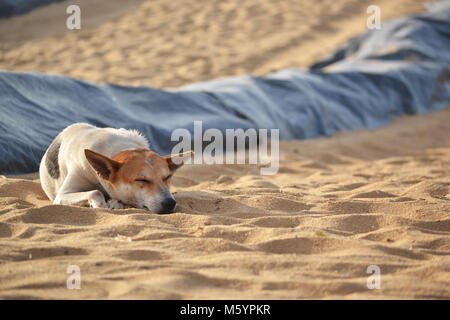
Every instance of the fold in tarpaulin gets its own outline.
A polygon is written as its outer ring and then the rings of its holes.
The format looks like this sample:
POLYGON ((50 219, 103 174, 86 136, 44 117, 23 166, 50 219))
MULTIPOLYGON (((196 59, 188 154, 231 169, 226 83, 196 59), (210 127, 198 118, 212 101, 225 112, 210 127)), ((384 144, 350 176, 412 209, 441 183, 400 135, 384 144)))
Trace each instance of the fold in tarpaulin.
POLYGON ((193 120, 203 120, 203 129, 216 128, 224 132, 228 128, 280 129, 280 139, 303 139, 332 134, 341 130, 353 130, 359 128, 375 128, 390 122, 393 117, 403 114, 424 113, 443 108, 450 104, 450 2, 439 2, 427 13, 401 18, 385 23, 380 30, 372 30, 350 41, 309 70, 283 70, 264 77, 238 76, 185 86, 175 91, 160 90, 147 87, 131 87, 108 84, 96 84, 62 76, 32 73, 0 72, 0 173, 20 173, 37 171, 40 159, 53 138, 65 127, 75 122, 86 122, 102 127, 121 127, 138 129, 149 139, 152 149, 166 155, 176 143, 170 141, 172 130, 184 127, 193 133, 193 120))

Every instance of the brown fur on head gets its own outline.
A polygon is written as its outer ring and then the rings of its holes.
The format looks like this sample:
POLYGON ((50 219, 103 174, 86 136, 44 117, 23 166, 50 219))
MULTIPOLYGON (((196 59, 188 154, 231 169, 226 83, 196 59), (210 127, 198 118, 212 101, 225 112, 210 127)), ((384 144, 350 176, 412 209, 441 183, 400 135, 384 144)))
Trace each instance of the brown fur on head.
POLYGON ((112 159, 88 149, 86 149, 85 154, 88 161, 103 183, 102 184, 111 197, 120 201, 126 204, 160 213, 167 213, 172 212, 175 208, 176 204, 175 200, 169 190, 172 174, 180 167, 193 155, 192 151, 187 152, 177 155, 161 156, 147 149, 135 149, 122 151, 113 157, 112 159))

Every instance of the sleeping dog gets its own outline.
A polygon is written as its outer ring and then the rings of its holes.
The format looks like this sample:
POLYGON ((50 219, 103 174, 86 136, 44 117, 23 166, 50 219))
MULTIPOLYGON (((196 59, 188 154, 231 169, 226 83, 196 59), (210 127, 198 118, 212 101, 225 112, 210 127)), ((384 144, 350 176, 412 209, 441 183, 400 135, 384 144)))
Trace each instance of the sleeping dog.
POLYGON ((75 205, 117 209, 122 208, 126 205, 145 209, 158 213, 169 213, 175 210, 176 202, 169 190, 172 175, 180 167, 193 155, 192 150, 178 155, 161 156, 149 150, 149 145, 145 137, 135 130, 107 128, 99 128, 86 123, 75 123, 65 129, 54 139, 41 160, 39 173, 42 187, 49 198, 54 204, 75 205))

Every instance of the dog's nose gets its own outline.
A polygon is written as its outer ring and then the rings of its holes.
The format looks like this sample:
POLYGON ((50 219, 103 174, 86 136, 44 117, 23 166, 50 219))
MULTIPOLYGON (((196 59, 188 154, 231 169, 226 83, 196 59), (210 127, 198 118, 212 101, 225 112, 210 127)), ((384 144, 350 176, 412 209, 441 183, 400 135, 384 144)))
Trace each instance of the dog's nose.
POLYGON ((176 203, 175 199, 171 197, 168 197, 164 199, 162 203, 162 207, 164 210, 164 212, 171 212, 175 209, 176 203))

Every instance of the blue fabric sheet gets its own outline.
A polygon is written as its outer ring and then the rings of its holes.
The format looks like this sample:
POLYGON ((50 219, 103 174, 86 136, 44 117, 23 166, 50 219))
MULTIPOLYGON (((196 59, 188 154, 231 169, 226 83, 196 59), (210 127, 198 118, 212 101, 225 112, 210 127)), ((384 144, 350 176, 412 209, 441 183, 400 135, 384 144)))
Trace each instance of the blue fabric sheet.
POLYGON ((160 90, 147 87, 134 87, 91 83, 63 76, 34 73, 0 72, 0 173, 21 173, 37 171, 40 160, 51 141, 63 128, 75 122, 86 122, 102 127, 137 128, 149 139, 152 149, 166 155, 176 142, 170 142, 171 132, 177 128, 185 128, 193 132, 193 120, 203 120, 203 129, 217 128, 224 132, 228 128, 280 128, 280 139, 302 139, 333 134, 338 131, 362 128, 375 128, 389 123, 393 117, 403 114, 427 113, 450 105, 450 1, 437 3, 429 12, 390 21, 382 25, 382 29, 369 31, 351 40, 328 57, 312 66, 310 70, 283 70, 264 77, 238 76, 185 86, 175 91, 160 90))
POLYGON ((26 13, 37 7, 50 4, 54 2, 59 2, 65 0, 0 0, 0 17, 9 17, 15 15, 26 13))

